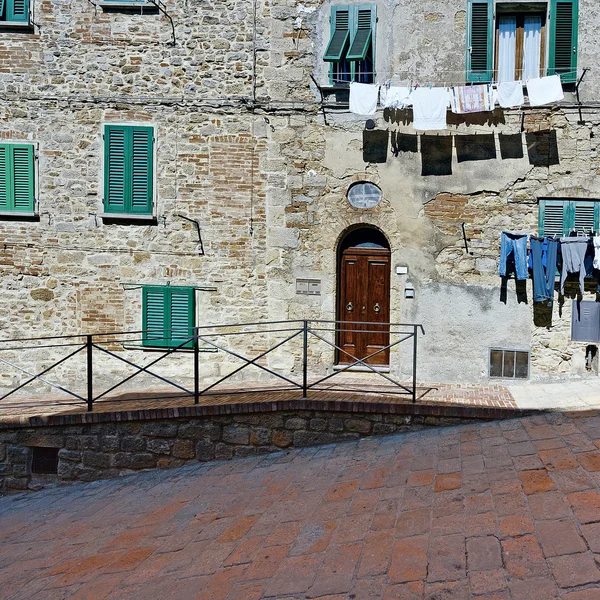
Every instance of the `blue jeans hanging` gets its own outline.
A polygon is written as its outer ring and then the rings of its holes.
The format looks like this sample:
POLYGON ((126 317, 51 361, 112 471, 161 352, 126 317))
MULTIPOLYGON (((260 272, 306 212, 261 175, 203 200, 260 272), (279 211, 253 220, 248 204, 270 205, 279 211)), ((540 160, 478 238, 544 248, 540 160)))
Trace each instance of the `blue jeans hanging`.
POLYGON ((517 280, 525 280, 528 278, 527 259, 527 234, 514 234, 509 232, 503 231, 501 235, 499 274, 502 278, 507 276, 507 263, 512 256, 513 262, 517 280))
POLYGON ((548 301, 548 305, 552 304, 554 292, 558 245, 559 243, 557 239, 547 238, 540 238, 532 236, 530 242, 533 276, 534 298, 534 302, 541 302, 548 301))

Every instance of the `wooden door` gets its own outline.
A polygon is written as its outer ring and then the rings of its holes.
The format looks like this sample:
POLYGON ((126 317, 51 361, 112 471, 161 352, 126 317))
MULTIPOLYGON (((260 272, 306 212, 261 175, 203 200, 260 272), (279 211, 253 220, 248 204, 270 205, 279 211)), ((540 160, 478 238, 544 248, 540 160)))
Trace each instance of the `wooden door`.
MULTIPOLYGON (((343 364, 354 362, 354 358, 362 359, 389 345, 389 322, 390 312, 389 308, 390 286, 390 253, 389 249, 351 247, 343 251, 340 268, 340 286, 338 320, 341 321, 338 344, 343 351, 338 351, 338 363, 343 364)), ((389 365, 389 348, 370 358, 367 362, 374 365, 389 365)))

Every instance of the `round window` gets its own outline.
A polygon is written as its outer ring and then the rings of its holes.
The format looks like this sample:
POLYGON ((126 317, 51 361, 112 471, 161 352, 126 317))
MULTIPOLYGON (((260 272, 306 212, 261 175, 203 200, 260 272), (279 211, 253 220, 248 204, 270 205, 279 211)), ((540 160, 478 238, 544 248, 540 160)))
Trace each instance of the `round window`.
POLYGON ((347 195, 349 203, 354 207, 362 209, 372 208, 377 206, 381 200, 382 196, 382 193, 379 187, 372 183, 368 182, 361 182, 353 184, 349 189, 347 195))

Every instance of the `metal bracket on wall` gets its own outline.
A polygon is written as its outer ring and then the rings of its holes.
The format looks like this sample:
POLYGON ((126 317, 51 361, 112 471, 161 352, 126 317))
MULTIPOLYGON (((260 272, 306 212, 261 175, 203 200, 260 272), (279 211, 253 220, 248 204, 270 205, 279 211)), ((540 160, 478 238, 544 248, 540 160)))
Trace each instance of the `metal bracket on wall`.
POLYGON ((324 103, 324 97, 323 92, 320 85, 318 83, 312 74, 310 74, 310 77, 313 82, 317 88, 319 92, 321 99, 320 104, 324 120, 324 124, 328 127, 328 123, 325 110, 324 103))
POLYGON ((464 243, 466 253, 472 256, 472 252, 469 251, 468 242, 469 240, 470 242, 470 238, 467 238, 465 227, 464 221, 461 225, 464 243))
POLYGON ((575 90, 578 104, 579 118, 578 125, 585 125, 582 114, 580 96, 579 91, 579 87, 585 75, 589 69, 588 68, 584 68, 581 76, 575 85, 575 90))
POLYGON ((199 222, 184 215, 178 213, 174 216, 181 218, 194 224, 196 227, 198 237, 198 241, 200 246, 199 255, 204 256, 205 254, 203 246, 203 243, 201 235, 201 230, 199 222))
POLYGON ((172 46, 176 46, 176 41, 175 28, 174 23, 172 17, 168 14, 166 10, 165 5, 161 0, 147 0, 151 3, 163 14, 167 17, 171 25, 172 33, 172 41, 168 45, 172 46))

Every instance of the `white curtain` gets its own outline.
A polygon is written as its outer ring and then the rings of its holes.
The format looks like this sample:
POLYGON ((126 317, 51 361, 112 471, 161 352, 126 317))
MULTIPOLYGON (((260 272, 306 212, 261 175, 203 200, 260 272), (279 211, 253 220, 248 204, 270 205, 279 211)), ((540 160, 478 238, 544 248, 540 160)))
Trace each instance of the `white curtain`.
POLYGON ((516 40, 516 16, 500 16, 498 23, 499 34, 498 51, 498 81, 501 82, 515 81, 516 40))
POLYGON ((541 16, 525 16, 524 23, 524 34, 522 74, 522 78, 526 80, 530 78, 538 78, 540 74, 541 33, 542 25, 542 20, 541 16))

